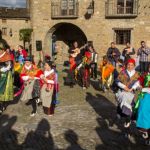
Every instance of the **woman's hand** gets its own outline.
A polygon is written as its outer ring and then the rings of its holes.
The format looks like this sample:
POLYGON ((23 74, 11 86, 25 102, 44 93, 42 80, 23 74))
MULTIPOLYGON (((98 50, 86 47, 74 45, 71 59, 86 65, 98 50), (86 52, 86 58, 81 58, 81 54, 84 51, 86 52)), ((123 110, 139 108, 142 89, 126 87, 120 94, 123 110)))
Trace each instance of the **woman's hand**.
POLYGON ((29 80, 34 80, 34 77, 33 76, 29 76, 29 80))
POLYGON ((131 88, 130 90, 127 86, 123 89, 127 92, 130 92, 131 88))
POLYGON ((47 80, 45 76, 43 79, 46 84, 47 82, 47 80))

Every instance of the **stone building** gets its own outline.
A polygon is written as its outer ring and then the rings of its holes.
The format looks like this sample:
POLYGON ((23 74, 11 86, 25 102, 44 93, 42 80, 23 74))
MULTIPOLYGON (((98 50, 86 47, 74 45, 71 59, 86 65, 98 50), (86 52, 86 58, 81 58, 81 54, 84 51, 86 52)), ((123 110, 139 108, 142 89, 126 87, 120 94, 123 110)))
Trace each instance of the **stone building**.
POLYGON ((51 55, 57 50, 57 58, 58 63, 62 63, 68 56, 67 50, 71 43, 76 40, 78 41, 80 46, 84 45, 88 41, 92 42, 100 57, 106 53, 107 49, 110 45, 110 42, 115 41, 117 44, 117 46, 121 51, 127 41, 130 41, 133 46, 137 49, 140 45, 140 41, 145 40, 149 46, 150 44, 150 5, 149 0, 27 0, 27 7, 26 12, 27 16, 24 18, 21 17, 17 18, 1 17, 0 13, 0 27, 3 28, 6 26, 13 31, 13 37, 7 36, 3 36, 11 45, 20 43, 19 40, 18 32, 20 28, 25 28, 29 27, 33 29, 32 40, 32 54, 36 55, 35 60, 37 62, 41 53, 42 52, 37 51, 36 45, 42 44, 42 51, 46 54, 51 55), (31 18, 27 17, 29 12, 31 18))

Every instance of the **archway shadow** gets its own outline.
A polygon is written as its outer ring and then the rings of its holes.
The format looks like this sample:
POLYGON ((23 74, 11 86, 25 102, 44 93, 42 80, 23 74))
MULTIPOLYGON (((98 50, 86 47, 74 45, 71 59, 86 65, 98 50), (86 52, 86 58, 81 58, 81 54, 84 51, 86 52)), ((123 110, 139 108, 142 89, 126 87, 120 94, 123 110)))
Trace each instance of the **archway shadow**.
POLYGON ((139 150, 145 148, 143 149, 149 150, 144 146, 142 144, 142 140, 134 124, 131 127, 131 136, 133 137, 126 137, 124 136, 125 130, 123 127, 123 120, 117 120, 115 119, 116 113, 116 106, 105 97, 99 94, 98 94, 95 96, 94 97, 91 93, 87 93, 86 100, 92 107, 98 115, 97 119, 96 120, 98 124, 98 125, 95 129, 102 143, 103 144, 100 144, 96 145, 95 149, 98 150, 109 150, 107 149, 116 150, 128 150, 137 149, 139 150), (138 149, 137 147, 138 145, 138 149))

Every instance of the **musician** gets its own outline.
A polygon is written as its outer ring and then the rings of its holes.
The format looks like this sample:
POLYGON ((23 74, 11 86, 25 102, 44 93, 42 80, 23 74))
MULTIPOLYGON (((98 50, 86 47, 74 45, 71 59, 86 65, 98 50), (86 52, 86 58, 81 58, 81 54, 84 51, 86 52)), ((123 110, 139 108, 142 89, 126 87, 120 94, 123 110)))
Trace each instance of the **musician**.
POLYGON ((91 78, 93 78, 95 80, 97 77, 97 59, 98 55, 93 46, 91 44, 90 46, 89 44, 88 49, 91 53, 91 62, 90 66, 91 70, 91 78))
POLYGON ((125 47, 122 53, 122 57, 123 55, 125 59, 124 62, 126 63, 128 60, 129 59, 136 57, 134 56, 135 54, 135 50, 128 41, 126 44, 126 49, 125 47))
POLYGON ((116 62, 117 62, 120 56, 120 52, 118 48, 116 48, 116 46, 114 42, 111 42, 111 46, 108 50, 107 52, 107 56, 109 60, 113 65, 114 66, 116 66, 116 62))
POLYGON ((80 52, 80 49, 78 48, 78 44, 76 40, 73 44, 73 47, 69 49, 69 54, 70 54, 69 58, 70 70, 69 76, 70 74, 70 87, 73 87, 75 83, 75 71, 74 73, 76 66, 76 60, 75 59, 80 52))

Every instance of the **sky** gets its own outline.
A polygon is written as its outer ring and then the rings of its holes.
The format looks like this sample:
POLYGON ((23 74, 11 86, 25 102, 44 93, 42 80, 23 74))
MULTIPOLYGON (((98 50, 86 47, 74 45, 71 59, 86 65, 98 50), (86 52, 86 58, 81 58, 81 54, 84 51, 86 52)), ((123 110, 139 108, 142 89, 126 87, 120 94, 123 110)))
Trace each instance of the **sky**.
POLYGON ((26 7, 26 0, 0 0, 0 6, 5 7, 26 7))

